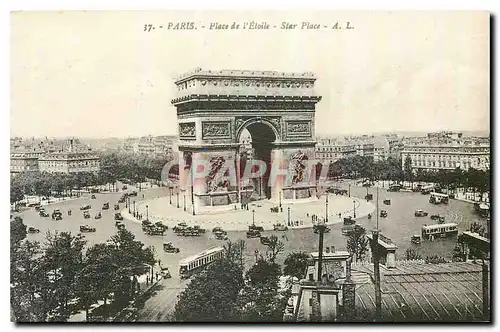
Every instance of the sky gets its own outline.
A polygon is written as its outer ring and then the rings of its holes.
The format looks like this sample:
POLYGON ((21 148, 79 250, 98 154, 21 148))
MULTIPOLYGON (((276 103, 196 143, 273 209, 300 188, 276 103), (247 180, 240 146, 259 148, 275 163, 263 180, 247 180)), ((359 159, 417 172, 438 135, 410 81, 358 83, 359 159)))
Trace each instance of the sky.
POLYGON ((316 92, 323 99, 316 105, 316 134, 354 134, 391 131, 488 130, 490 125, 489 66, 489 14, 485 12, 310 12, 306 11, 260 12, 256 11, 216 12, 189 11, 179 12, 145 12, 110 11, 106 12, 19 12, 11 14, 11 136, 50 136, 115 137, 177 134, 176 111, 170 102, 176 95, 174 81, 179 75, 198 67, 215 70, 226 69, 273 70, 291 72, 313 72, 317 75, 316 92), (268 30, 203 30, 200 25, 242 23, 251 21, 266 22, 279 28, 268 30), (282 22, 296 23, 300 26, 302 22, 331 26, 337 21, 342 27, 348 20, 353 30, 280 30, 282 22), (145 24, 162 25, 193 21, 198 30, 175 30, 157 29, 150 32, 143 31, 145 24))

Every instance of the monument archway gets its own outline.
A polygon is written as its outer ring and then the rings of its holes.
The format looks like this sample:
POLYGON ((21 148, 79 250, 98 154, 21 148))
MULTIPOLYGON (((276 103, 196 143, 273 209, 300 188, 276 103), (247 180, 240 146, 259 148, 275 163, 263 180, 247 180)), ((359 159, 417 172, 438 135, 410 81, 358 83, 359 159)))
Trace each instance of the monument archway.
POLYGON ((268 166, 261 185, 263 196, 278 204, 283 200, 292 200, 297 201, 316 197, 316 184, 312 182, 304 183, 304 164, 309 159, 314 159, 315 135, 315 106, 322 98, 314 93, 315 76, 311 73, 289 73, 270 71, 254 71, 228 70, 216 71, 197 69, 181 76, 175 82, 179 96, 171 101, 177 110, 179 137, 178 147, 181 160, 187 161, 185 172, 180 172, 181 188, 191 196, 191 210, 193 214, 241 208, 244 203, 242 194, 246 190, 241 182, 242 170, 239 138, 245 129, 249 131, 252 137, 253 157, 265 162, 268 166), (190 159, 195 163, 200 160, 209 166, 204 180, 189 179, 193 174, 190 159), (278 178, 273 176, 273 167, 278 167, 282 176, 289 164, 292 183, 285 183, 284 176, 278 178), (222 170, 228 168, 236 170, 236 181, 228 181, 222 170))

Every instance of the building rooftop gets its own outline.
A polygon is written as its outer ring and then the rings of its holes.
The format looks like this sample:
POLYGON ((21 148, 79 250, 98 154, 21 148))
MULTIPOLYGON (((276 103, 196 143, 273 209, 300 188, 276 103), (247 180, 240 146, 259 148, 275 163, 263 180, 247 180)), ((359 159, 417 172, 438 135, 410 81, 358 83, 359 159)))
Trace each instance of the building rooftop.
MULTIPOLYGON (((380 264, 383 321, 441 321, 483 320, 482 293, 482 265, 471 262, 457 262, 441 264, 397 264, 395 268, 388 269, 380 264)), ((373 274, 373 264, 357 265, 352 265, 353 281, 356 285, 356 306, 359 318, 368 321, 372 321, 375 313, 375 288, 369 276, 373 274)))

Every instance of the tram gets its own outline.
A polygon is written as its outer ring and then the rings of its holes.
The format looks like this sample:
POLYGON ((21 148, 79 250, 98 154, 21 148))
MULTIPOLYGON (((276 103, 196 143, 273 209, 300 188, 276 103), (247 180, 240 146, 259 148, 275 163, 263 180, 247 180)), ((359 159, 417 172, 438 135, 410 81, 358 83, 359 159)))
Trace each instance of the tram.
POLYGON ((440 237, 453 236, 458 234, 458 227, 457 229, 458 224, 454 223, 444 223, 442 224, 426 225, 422 226, 422 238, 431 239, 438 237, 440 237))
POLYGON ((179 272, 181 279, 185 279, 200 271, 205 267, 216 260, 223 257, 224 251, 225 249, 222 247, 213 247, 202 252, 186 258, 182 259, 179 263, 179 272))
POLYGON ((445 194, 433 192, 429 195, 431 195, 429 199, 429 203, 435 204, 439 204, 443 203, 444 204, 448 204, 449 200, 449 196, 446 194, 445 194))

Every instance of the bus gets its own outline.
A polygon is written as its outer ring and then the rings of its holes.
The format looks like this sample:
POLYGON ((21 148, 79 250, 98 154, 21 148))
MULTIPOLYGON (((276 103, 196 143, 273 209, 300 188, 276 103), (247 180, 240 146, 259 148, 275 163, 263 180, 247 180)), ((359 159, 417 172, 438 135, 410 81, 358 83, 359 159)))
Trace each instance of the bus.
POLYGON ((188 257, 180 260, 179 265, 179 272, 181 279, 185 279, 200 271, 208 265, 218 259, 223 257, 224 251, 224 247, 213 247, 202 252, 188 257))
POLYGON ((422 234, 422 238, 426 238, 426 239, 430 238, 451 236, 459 234, 458 233, 458 227, 457 229, 458 224, 454 223, 443 223, 445 224, 424 225, 421 230, 422 234))
POLYGON ((435 191, 435 185, 433 184, 425 186, 423 186, 421 187, 421 191, 420 189, 422 195, 426 195, 434 191, 435 191))
POLYGON ((444 204, 448 204, 449 200, 449 196, 446 194, 445 194, 433 192, 430 195, 429 202, 433 204, 439 204, 443 203, 444 204))

